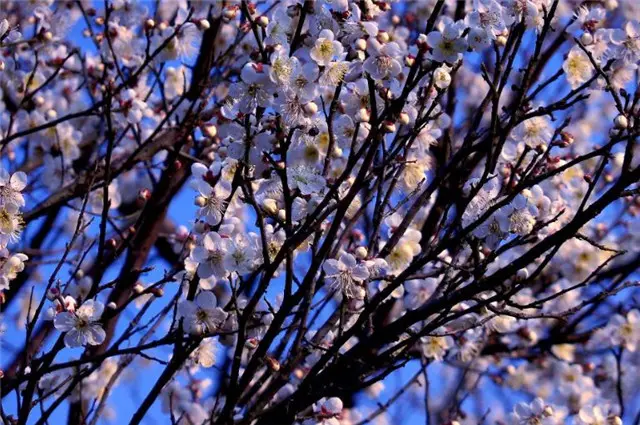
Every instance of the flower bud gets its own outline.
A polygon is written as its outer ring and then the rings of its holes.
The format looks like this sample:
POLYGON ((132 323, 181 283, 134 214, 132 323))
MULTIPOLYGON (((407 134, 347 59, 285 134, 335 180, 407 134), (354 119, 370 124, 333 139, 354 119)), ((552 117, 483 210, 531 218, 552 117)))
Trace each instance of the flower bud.
POLYGON ((618 416, 609 416, 607 419, 607 421, 608 425, 622 425, 623 423, 620 417, 618 416))
POLYGON ((267 364, 272 370, 276 372, 280 370, 280 364, 277 360, 273 358, 268 356, 265 360, 267 364))
POLYGON ((274 215, 278 213, 278 208, 277 204, 275 200, 270 198, 265 198, 262 202, 262 206, 265 211, 270 215, 274 215))
POLYGON ((197 22, 199 28, 204 31, 204 30, 208 30, 210 27, 210 23, 208 19, 202 19, 197 22))
POLYGON ((194 231, 195 229, 196 233, 200 233, 200 234, 204 233, 208 230, 208 226, 205 222, 199 221, 197 222, 196 222, 194 226, 194 231))
POLYGON ((204 207, 206 204, 206 198, 203 196, 200 195, 195 198, 194 204, 199 207, 204 207))
POLYGON ((149 189, 145 188, 142 188, 138 193, 138 197, 137 197, 139 202, 144 203, 148 201, 151 197, 151 193, 149 189))
POLYGON ((49 301, 53 301, 54 300, 59 296, 60 296, 60 292, 58 288, 54 287, 52 287, 47 290, 46 296, 49 301))
POLYGON ((284 209, 280 209, 278 212, 278 218, 283 221, 287 220, 286 219, 286 211, 284 209))
POLYGON ((368 252, 367 248, 363 246, 359 246, 355 251, 356 257, 361 260, 363 260, 367 257, 368 253, 368 252))
POLYGON ((356 119, 360 122, 369 122, 370 118, 370 115, 366 108, 361 108, 358 113, 356 117, 356 119))
POLYGON ((318 107, 316 103, 314 102, 307 102, 309 103, 305 104, 303 108, 305 112, 308 116, 312 116, 317 113, 318 109, 318 107))
POLYGON ((626 129, 628 126, 628 120, 625 115, 619 114, 614 120, 614 124, 615 128, 620 129, 626 129))
POLYGON ((355 43, 356 50, 365 51, 367 47, 367 44, 365 40, 363 39, 358 39, 355 43))
POLYGON ((108 309, 113 310, 117 309, 117 307, 116 303, 112 301, 113 302, 109 302, 106 306, 108 309))
POLYGON ((139 283, 136 283, 133 288, 133 291, 137 294, 139 295, 140 294, 145 290, 144 286, 139 283))
POLYGON ((385 43, 389 42, 390 38, 388 33, 386 31, 382 31, 382 30, 378 32, 377 37, 378 41, 382 42, 380 43, 385 43))
POLYGON ((145 22, 144 27, 145 25, 145 29, 150 30, 154 28, 155 28, 156 25, 154 20, 152 19, 147 19, 145 22))
POLYGON ((519 282, 520 281, 527 279, 529 275, 529 273, 527 269, 524 268, 517 271, 516 278, 519 282))
POLYGON ((228 21, 234 19, 237 15, 237 10, 234 8, 226 8, 223 13, 223 17, 228 21))
POLYGON ((581 43, 586 46, 587 45, 589 45, 593 43, 593 36, 589 32, 585 32, 581 35, 580 39, 581 43))
POLYGON ((565 131, 562 131, 560 134, 562 142, 561 146, 563 147, 567 147, 571 145, 574 141, 574 138, 572 134, 565 131))
POLYGON ((606 9, 609 10, 613 10, 617 8, 619 4, 618 1, 619 0, 605 0, 604 4, 606 9))
POLYGON ((341 399, 337 397, 331 397, 324 402, 321 407, 321 412, 326 415, 337 415, 341 413, 343 409, 343 403, 341 399))
POLYGON ((210 124, 202 127, 202 131, 209 137, 212 138, 216 137, 217 133, 217 128, 215 125, 211 124, 210 124))
POLYGON ((157 298, 161 298, 164 294, 164 289, 160 287, 154 287, 149 290, 149 292, 152 294, 157 298))
POLYGON ((264 16, 260 16, 257 21, 257 24, 262 27, 265 28, 267 27, 269 23, 269 19, 268 17, 263 15, 264 16))
POLYGON ((506 45, 507 41, 507 37, 503 35, 499 35, 501 36, 496 37, 496 41, 495 41, 498 46, 503 47, 506 45))
POLYGON ((384 130, 388 133, 392 133, 396 131, 397 130, 394 122, 390 121, 385 121, 384 124, 384 130))
POLYGON ((401 112, 403 113, 400 113, 398 120, 402 125, 406 125, 409 124, 410 120, 410 119, 409 115, 405 112, 401 112))

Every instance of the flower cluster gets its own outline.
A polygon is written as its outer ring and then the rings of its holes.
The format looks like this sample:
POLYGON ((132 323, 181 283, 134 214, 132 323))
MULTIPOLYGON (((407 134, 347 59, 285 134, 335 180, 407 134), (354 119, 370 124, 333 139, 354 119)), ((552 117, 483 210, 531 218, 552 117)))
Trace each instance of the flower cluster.
POLYGON ((0 409, 0 423, 48 423, 64 402, 69 402, 69 424, 114 419, 137 424, 157 414, 178 425, 235 424, 359 425, 414 422, 414 416, 433 424, 616 425, 639 418, 640 392, 634 378, 640 365, 640 306, 637 290, 640 257, 640 85, 640 8, 635 0, 577 1, 567 0, 425 0, 416 2, 324 0, 244 1, 5 1, 0 16, 0 335, 17 351, 0 358, 1 395, 17 406, 0 409), (114 401, 132 389, 144 394, 131 412, 114 401))

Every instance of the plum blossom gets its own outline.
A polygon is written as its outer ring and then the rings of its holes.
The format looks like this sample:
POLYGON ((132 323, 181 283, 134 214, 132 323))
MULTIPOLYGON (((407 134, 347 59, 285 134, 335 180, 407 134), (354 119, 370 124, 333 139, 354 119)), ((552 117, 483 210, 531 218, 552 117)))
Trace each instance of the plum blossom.
POLYGON ((4 169, 0 169, 0 207, 6 208, 8 211, 16 212, 25 206, 25 201, 21 192, 27 185, 27 175, 23 172, 17 172, 11 175, 4 169))
POLYGON ((326 260, 323 266, 324 271, 327 277, 332 281, 332 285, 343 293, 347 298, 362 298, 364 294, 363 284, 369 277, 369 271, 365 265, 358 264, 354 256, 347 253, 343 253, 338 260, 332 259, 326 260))
POLYGON ((402 71, 402 66, 399 61, 401 54, 398 44, 394 42, 383 44, 375 39, 370 39, 367 46, 369 57, 363 62, 363 68, 374 80, 379 80, 395 78, 402 71))
POLYGON ((217 330, 227 318, 228 314, 221 308, 217 306, 217 297, 210 291, 202 291, 196 296, 194 301, 185 300, 180 303, 178 307, 179 316, 183 318, 183 323, 186 331, 191 334, 200 335, 206 332, 213 332, 217 330))
POLYGON ((287 181, 290 189, 298 189, 302 195, 309 195, 321 192, 325 187, 326 183, 324 178, 314 169, 304 166, 298 166, 290 170, 287 176, 287 181))
POLYGON ((445 25, 443 31, 433 31, 427 35, 427 42, 431 49, 429 56, 434 60, 438 62, 446 62, 452 64, 462 57, 462 52, 466 50, 467 46, 467 42, 462 36, 464 27, 462 22, 451 23, 445 25))
POLYGON ((99 345, 104 342, 106 335, 101 323, 99 322, 104 310, 104 306, 101 302, 90 299, 86 301, 78 308, 74 311, 63 311, 56 314, 54 321, 54 325, 57 330, 66 333, 64 337, 64 342, 67 347, 78 347, 86 345, 99 345))
POLYGON ((334 39, 334 34, 330 29, 325 29, 320 32, 319 36, 316 40, 314 47, 310 50, 310 57, 320 66, 326 66, 334 61, 342 58, 343 54, 343 47, 341 43, 334 39))
POLYGON ((593 75, 593 68, 589 59, 585 53, 579 49, 574 47, 569 53, 567 58, 563 64, 563 68, 567 79, 573 90, 587 81, 593 75))

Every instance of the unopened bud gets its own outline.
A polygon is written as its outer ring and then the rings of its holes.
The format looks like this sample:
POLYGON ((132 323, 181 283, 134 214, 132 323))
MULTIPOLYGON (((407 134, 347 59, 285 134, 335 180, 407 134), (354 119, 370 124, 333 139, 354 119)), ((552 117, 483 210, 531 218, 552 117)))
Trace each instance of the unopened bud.
POLYGON ((497 37, 495 41, 498 46, 502 47, 506 45, 507 41, 507 37, 502 35, 497 37))
POLYGON ((278 209, 277 202, 273 199, 269 198, 265 198, 262 202, 262 206, 265 211, 270 215, 274 215, 278 213, 278 209))
POLYGON ((142 188, 138 193, 138 200, 143 203, 148 201, 151 197, 151 193, 149 189, 145 188, 142 188))
POLYGON ((591 45, 593 42, 593 36, 589 32, 585 32, 581 35, 580 40, 583 45, 591 45))
POLYGON ((207 136, 211 138, 212 138, 216 137, 217 133, 217 128, 216 126, 212 124, 209 124, 202 127, 202 130, 205 134, 207 136))
POLYGON ((281 221, 285 221, 286 219, 286 211, 284 209, 280 209, 278 212, 278 217, 281 221))
POLYGON ((145 22, 145 27, 147 30, 151 30, 151 29, 155 28, 156 24, 154 20, 152 19, 147 19, 145 22))
POLYGON ((268 17, 263 15, 264 16, 260 16, 257 21, 257 24, 263 28, 265 28, 267 27, 269 23, 269 19, 268 17))
POLYGON ((223 17, 227 20, 231 20, 235 18, 237 16, 237 12, 236 9, 234 9, 226 8, 223 13, 223 17))
POLYGON ((195 198, 194 204, 199 207, 203 207, 205 206, 207 202, 205 197, 200 195, 195 198))
POLYGON ((356 257, 361 260, 363 260, 367 257, 368 253, 368 252, 367 248, 363 246, 359 246, 355 251, 356 257))
POLYGON ((356 49, 361 51, 365 51, 367 47, 367 44, 365 40, 363 39, 358 39, 357 41, 356 39, 355 45, 356 49))
POLYGON ((145 290, 144 286, 139 283, 136 283, 133 288, 133 291, 137 294, 139 295, 140 294, 145 290))
POLYGON ((623 423, 620 417, 618 416, 609 416, 607 419, 607 424, 610 425, 622 425, 623 423))
POLYGON ((377 35, 377 39, 382 43, 386 43, 389 42, 390 38, 388 33, 385 31, 379 31, 377 35))
POLYGON ((398 120, 402 125, 406 125, 409 124, 410 120, 410 119, 409 115, 405 112, 401 112, 403 113, 400 113, 398 120))
POLYGON ((623 114, 617 116, 614 120, 614 122, 615 128, 620 129, 626 129, 628 126, 628 119, 623 114))
POLYGON ((49 301, 52 301, 58 298, 59 295, 60 297, 60 292, 58 288, 53 287, 48 289, 46 295, 46 296, 49 301))
POLYGON ((305 104, 303 108, 305 112, 308 116, 312 116, 317 113, 318 109, 318 107, 316 103, 314 102, 307 102, 309 103, 305 104))
POLYGON ((274 371, 276 371, 276 372, 280 370, 280 363, 275 359, 271 357, 266 357, 266 359, 265 359, 268 366, 274 371))
POLYGON ((116 303, 112 301, 113 302, 109 302, 106 306, 108 309, 113 310, 117 309, 117 307, 116 303))
POLYGON ((574 141, 574 138, 572 134, 564 131, 563 130, 560 134, 562 142, 562 147, 567 147, 571 145, 574 141))
POLYGON ((366 108, 361 108, 358 113, 356 117, 359 122, 369 122, 370 119, 370 115, 366 108))
POLYGON ((245 347, 252 350, 256 349, 259 343, 258 339, 256 338, 248 338, 245 343, 245 347))
POLYGON ((524 280, 528 278, 529 274, 528 270, 523 268, 523 269, 518 270, 516 277, 517 280, 520 281, 524 280))
POLYGON ((164 289, 159 287, 153 287, 148 291, 156 297, 159 298, 163 296, 164 294, 164 289))
POLYGON ((390 121, 385 121, 384 124, 384 130, 388 133, 392 133, 396 131, 396 127, 394 122, 390 121))
POLYGON ((197 24, 200 29, 204 31, 209 29, 210 27, 210 23, 208 19, 200 19, 197 24))

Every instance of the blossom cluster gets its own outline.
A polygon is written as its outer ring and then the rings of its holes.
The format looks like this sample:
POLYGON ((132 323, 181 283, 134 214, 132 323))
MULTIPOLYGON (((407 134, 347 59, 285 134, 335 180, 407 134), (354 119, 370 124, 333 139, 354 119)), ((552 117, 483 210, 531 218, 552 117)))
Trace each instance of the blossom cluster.
POLYGON ((413 2, 322 0, 158 2, 8 1, 0 12, 0 297, 7 329, 0 334, 20 350, 14 359, 0 359, 1 396, 15 398, 17 408, 1 408, 0 423, 24 423, 37 416, 44 424, 62 402, 69 402, 70 423, 131 416, 131 425, 151 416, 155 400, 171 424, 264 424, 335 425, 412 423, 393 403, 405 403, 429 421, 460 425, 483 423, 617 425, 639 416, 640 390, 633 379, 640 365, 640 304, 637 297, 640 243, 640 86, 640 9, 634 0, 583 2, 568 0, 428 0, 413 2), (138 375, 152 380, 134 412, 118 412, 116 397, 137 384, 138 375))

